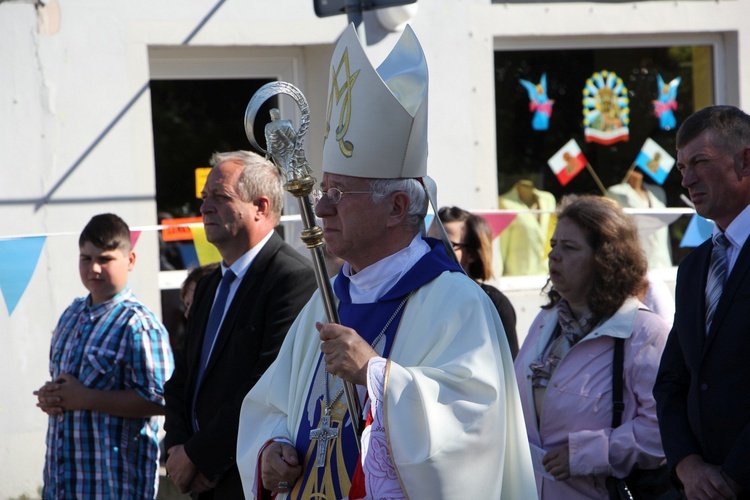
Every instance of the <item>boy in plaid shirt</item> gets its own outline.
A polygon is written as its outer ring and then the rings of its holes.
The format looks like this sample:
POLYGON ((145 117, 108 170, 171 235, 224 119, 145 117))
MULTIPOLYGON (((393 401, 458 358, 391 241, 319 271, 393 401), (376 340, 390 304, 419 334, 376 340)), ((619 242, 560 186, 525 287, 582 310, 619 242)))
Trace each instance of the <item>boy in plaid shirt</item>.
POLYGON ((43 494, 44 499, 105 498, 155 498, 158 484, 158 462, 157 415, 163 414, 163 386, 173 370, 173 360, 166 330, 152 312, 139 302, 127 284, 128 274, 136 264, 128 226, 120 217, 112 214, 101 214, 93 217, 79 237, 79 272, 83 284, 90 293, 87 297, 75 299, 62 315, 53 333, 50 352, 50 380, 34 393, 38 398, 37 406, 49 415, 43 494))

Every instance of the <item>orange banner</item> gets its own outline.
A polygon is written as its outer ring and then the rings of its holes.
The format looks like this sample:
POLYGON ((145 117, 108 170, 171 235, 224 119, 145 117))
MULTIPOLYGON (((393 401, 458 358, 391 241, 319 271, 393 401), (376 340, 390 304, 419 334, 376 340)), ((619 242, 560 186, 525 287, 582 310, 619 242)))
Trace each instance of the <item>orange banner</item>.
POLYGON ((174 241, 189 241, 193 240, 193 236, 189 227, 179 225, 199 222, 202 222, 202 217, 185 217, 183 218, 162 219, 161 224, 167 226, 176 226, 174 227, 167 227, 162 230, 162 237, 165 242, 174 241))

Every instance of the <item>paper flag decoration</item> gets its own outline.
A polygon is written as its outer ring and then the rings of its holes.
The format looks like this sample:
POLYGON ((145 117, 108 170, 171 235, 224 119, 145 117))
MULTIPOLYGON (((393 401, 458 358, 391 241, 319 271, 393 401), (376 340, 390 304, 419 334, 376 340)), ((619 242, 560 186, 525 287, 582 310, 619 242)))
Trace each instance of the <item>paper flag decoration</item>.
POLYGON ((479 212, 474 212, 475 214, 484 218, 490 226, 492 231, 492 238, 493 240, 509 226, 518 214, 516 213, 501 213, 479 212))
POLYGON ((191 230, 199 263, 201 266, 216 262, 221 262, 222 258, 217 248, 207 240, 204 226, 191 226, 190 229, 191 230))
POLYGON ((46 237, 41 236, 4 240, 0 240, 0 288, 9 314, 10 316, 20 300, 30 281, 38 262, 46 237))
POLYGON ((587 161, 576 141, 571 139, 556 153, 548 160, 548 164, 557 177, 561 185, 564 186, 586 167, 587 161))
POLYGON ((696 213, 692 217, 685 232, 680 244, 680 248, 691 247, 697 247, 712 236, 714 223, 702 217, 696 213))
POLYGON ((134 249, 141 234, 141 231, 130 231, 131 248, 134 249))
POLYGON ((676 127, 676 119, 673 112, 677 109, 677 102, 676 100, 677 90, 681 81, 680 77, 674 78, 667 86, 659 73, 657 77, 658 99, 653 101, 654 111, 659 120, 661 129, 666 130, 670 130, 676 127))
POLYGON ((594 73, 587 81, 583 91, 583 111, 586 142, 593 142, 605 145, 609 145, 621 141, 627 141, 629 137, 629 103, 628 92, 622 80, 614 72, 604 71, 594 73))
POLYGON ((547 93, 546 73, 543 73, 538 84, 534 84, 527 80, 519 79, 519 81, 526 90, 529 98, 529 110, 534 113, 532 120, 532 129, 541 131, 549 128, 549 119, 552 113, 552 108, 555 101, 548 98, 547 93))
POLYGON ((676 221, 682 214, 676 213, 650 214, 642 213, 632 214, 642 238, 649 235, 657 230, 669 225, 676 221))
POLYGON ((665 180, 675 163, 675 159, 672 157, 652 139, 648 138, 645 142, 634 163, 639 167, 656 182, 661 185, 665 180))

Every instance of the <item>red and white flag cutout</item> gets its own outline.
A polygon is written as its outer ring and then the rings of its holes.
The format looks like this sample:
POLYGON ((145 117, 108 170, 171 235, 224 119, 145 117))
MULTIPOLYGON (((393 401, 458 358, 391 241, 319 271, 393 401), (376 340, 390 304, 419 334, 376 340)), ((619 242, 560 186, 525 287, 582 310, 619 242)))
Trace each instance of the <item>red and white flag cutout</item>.
POLYGON ((556 153, 548 160, 548 164, 557 177, 561 185, 564 186, 568 183, 579 173, 585 168, 587 161, 576 141, 572 138, 556 153))

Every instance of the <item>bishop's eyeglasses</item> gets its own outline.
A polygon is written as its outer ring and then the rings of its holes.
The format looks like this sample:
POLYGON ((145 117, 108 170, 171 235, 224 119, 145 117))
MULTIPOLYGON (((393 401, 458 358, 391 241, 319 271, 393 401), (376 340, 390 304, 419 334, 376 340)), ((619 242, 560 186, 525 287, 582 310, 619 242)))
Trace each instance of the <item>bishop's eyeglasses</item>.
POLYGON ((339 189, 334 187, 330 187, 324 191, 320 189, 316 189, 311 193, 312 195, 313 201, 315 204, 325 195, 331 203, 335 205, 338 204, 343 196, 349 194, 372 194, 372 191, 342 191, 339 189))

